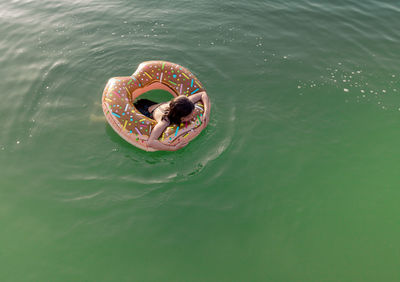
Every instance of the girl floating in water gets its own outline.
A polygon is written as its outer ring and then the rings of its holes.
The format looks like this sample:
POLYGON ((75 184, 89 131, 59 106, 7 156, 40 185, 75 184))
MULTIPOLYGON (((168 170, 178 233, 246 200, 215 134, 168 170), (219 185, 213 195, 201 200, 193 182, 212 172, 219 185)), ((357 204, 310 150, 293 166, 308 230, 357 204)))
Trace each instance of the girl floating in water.
POLYGON ((199 92, 201 93, 194 94, 188 97, 182 95, 175 98, 169 102, 158 104, 152 101, 145 99, 141 99, 134 103, 136 108, 148 117, 154 119, 157 123, 150 135, 148 142, 149 146, 157 150, 162 150, 175 151, 187 145, 187 142, 181 142, 174 146, 166 145, 158 141, 159 138, 166 128, 171 124, 178 124, 190 121, 193 118, 195 103, 201 100, 204 106, 204 111, 202 123, 203 128, 207 126, 209 117, 210 107, 209 100, 206 92, 199 92))

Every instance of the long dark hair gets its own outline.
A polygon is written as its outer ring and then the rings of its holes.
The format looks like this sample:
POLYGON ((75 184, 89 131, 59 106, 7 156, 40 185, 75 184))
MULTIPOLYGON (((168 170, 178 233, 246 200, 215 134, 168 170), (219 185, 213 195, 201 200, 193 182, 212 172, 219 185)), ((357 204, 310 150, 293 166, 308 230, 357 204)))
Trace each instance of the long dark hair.
POLYGON ((170 123, 179 124, 181 123, 181 118, 186 116, 190 114, 194 109, 194 105, 187 97, 183 96, 179 96, 175 98, 169 103, 169 108, 167 111, 166 116, 170 122, 170 123))

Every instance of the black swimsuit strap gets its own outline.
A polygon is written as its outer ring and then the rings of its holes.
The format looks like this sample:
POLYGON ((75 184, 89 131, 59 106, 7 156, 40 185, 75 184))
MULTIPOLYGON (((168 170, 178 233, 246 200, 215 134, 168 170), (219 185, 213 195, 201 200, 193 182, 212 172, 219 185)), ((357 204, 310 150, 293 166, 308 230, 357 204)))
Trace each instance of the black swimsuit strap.
MULTIPOLYGON (((157 104, 155 108, 150 112, 151 114, 155 112, 154 111, 164 104, 168 102, 164 102, 162 103, 157 104)), ((163 111, 164 113, 166 112, 164 111, 163 111)))

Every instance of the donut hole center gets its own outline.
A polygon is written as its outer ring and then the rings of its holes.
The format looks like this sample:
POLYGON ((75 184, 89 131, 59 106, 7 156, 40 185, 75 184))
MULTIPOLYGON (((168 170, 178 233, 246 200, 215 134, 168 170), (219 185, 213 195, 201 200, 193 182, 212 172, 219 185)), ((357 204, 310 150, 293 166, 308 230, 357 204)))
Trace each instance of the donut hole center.
POLYGON ((147 99, 152 101, 156 103, 161 103, 169 101, 175 97, 170 93, 168 91, 157 89, 154 90, 151 90, 144 93, 137 98, 134 102, 135 102, 141 99, 147 99))

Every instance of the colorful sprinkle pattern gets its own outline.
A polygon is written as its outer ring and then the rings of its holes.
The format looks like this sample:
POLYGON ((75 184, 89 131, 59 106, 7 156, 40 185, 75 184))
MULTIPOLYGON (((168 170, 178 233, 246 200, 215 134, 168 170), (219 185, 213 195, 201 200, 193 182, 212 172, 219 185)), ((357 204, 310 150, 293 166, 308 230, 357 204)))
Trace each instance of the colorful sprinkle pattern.
MULTIPOLYGON (((152 128, 156 125, 156 121, 145 116, 136 109, 133 104, 134 97, 139 96, 134 94, 138 91, 145 89, 154 83, 161 83, 169 88, 176 96, 183 95, 189 96, 205 90, 197 78, 187 69, 179 65, 170 62, 160 61, 148 61, 140 64, 138 68, 132 76, 128 77, 114 77, 109 80, 103 92, 102 100, 103 110, 107 120, 112 127, 120 136, 133 145, 147 151, 153 151, 155 150, 147 146, 147 141, 151 133, 152 128)), ((185 124, 175 125, 169 126, 160 137, 159 141, 168 145, 175 145, 184 139, 186 142, 196 137, 202 130, 201 123, 201 118, 204 111, 204 107, 202 102, 196 103, 195 112, 193 119, 185 124)))

